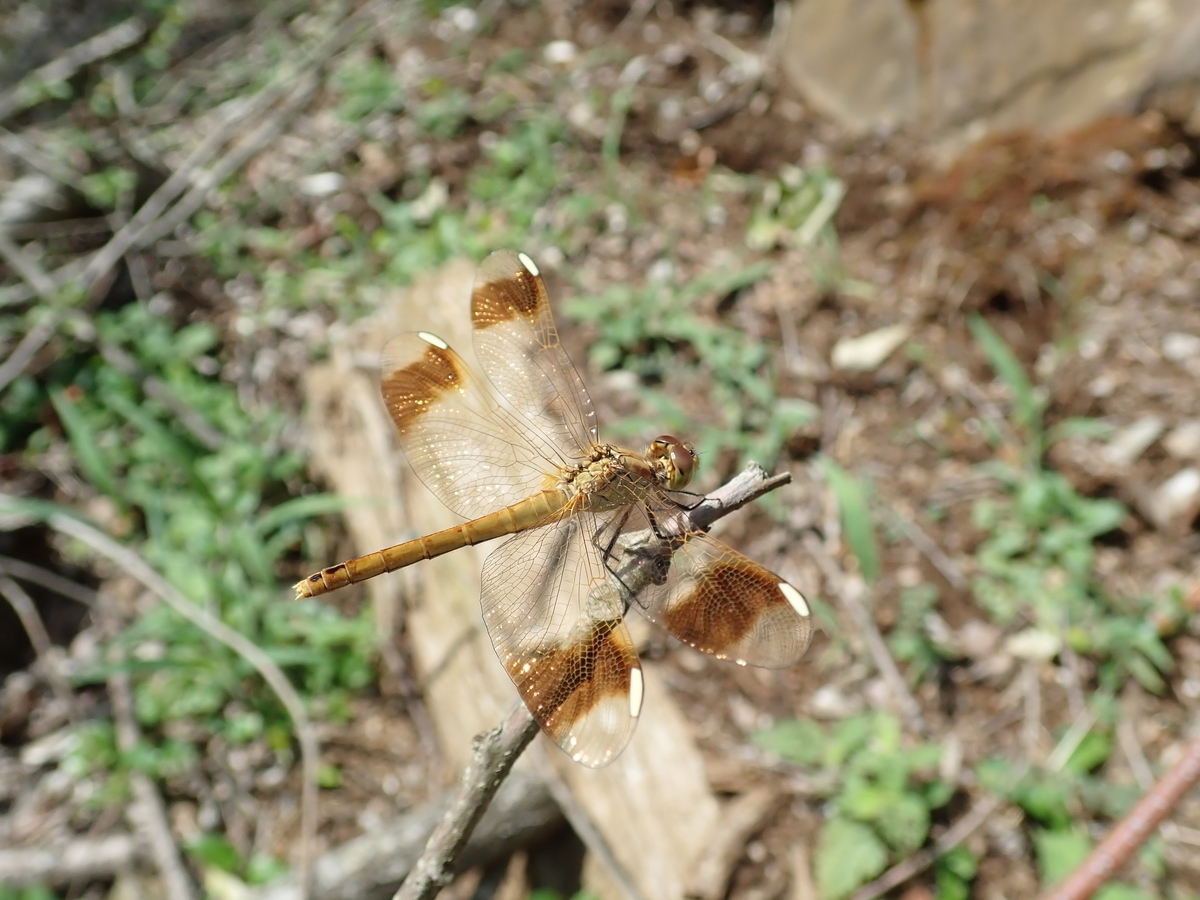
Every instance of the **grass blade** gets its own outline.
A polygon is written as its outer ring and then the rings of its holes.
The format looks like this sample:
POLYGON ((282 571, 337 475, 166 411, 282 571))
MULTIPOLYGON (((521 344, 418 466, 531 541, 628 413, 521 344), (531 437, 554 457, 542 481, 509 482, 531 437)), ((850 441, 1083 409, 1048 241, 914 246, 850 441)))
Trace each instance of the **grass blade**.
POLYGON ((869 584, 877 580, 880 568, 878 548, 873 522, 870 514, 867 490, 863 481, 852 476, 829 457, 822 457, 818 463, 838 502, 842 526, 847 544, 858 562, 860 572, 869 584))
POLYGON ((968 326, 998 377, 1008 385, 1014 396, 1016 418, 1019 425, 1028 431, 1030 435, 1040 436, 1042 428, 1042 404, 1029 377, 1020 361, 996 331, 979 314, 972 314, 968 319, 968 326))
POLYGON ((50 394, 50 399, 60 419, 81 470, 90 483, 100 491, 115 499, 120 500, 112 470, 105 461, 93 430, 74 402, 65 391, 57 391, 50 394))

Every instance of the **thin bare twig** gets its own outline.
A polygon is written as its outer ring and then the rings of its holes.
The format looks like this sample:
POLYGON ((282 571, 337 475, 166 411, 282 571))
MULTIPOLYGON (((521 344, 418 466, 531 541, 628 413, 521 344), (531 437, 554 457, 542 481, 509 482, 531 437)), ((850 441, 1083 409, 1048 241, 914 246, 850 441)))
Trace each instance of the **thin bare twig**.
POLYGON ((40 85, 57 83, 68 79, 85 66, 118 53, 140 41, 146 32, 146 25, 140 19, 131 18, 74 46, 57 58, 30 73, 13 89, 0 96, 0 121, 35 104, 43 97, 40 85))
POLYGON ((53 646, 48 633, 32 598, 19 584, 7 575, 0 573, 0 593, 9 603, 20 620, 27 634, 54 693, 64 705, 68 716, 74 722, 81 721, 82 716, 75 696, 68 681, 63 675, 53 652, 53 646))
POLYGON ((147 247, 164 237, 192 216, 203 204, 212 190, 224 181, 280 134, 286 124, 315 93, 321 81, 313 74, 301 79, 282 103, 247 139, 240 143, 209 170, 199 173, 190 189, 170 211, 149 222, 134 235, 131 245, 147 247))
MULTIPOLYGON (((458 859, 473 829, 520 754, 538 732, 538 725, 524 705, 519 704, 500 727, 476 739, 474 752, 448 810, 429 840, 423 853, 407 879, 395 895, 394 900, 429 900, 453 879, 458 859)), ((707 496, 695 507, 687 511, 685 525, 708 530, 715 521, 791 480, 789 472, 770 477, 757 463, 751 462, 739 475, 707 496)), ((647 554, 638 572, 622 573, 622 582, 630 586, 643 571, 649 579, 657 561, 654 554, 647 554)), ((669 529, 669 523, 659 523, 669 529)))
MULTIPOLYGON (((163 800, 151 779, 143 772, 134 770, 129 776, 134 799, 128 810, 128 817, 142 840, 149 848, 163 881, 165 900, 192 900, 194 893, 178 847, 173 838, 163 800)), ((108 690, 112 706, 118 747, 125 753, 133 752, 140 740, 140 733, 133 714, 133 700, 128 672, 120 671, 108 678, 108 690)))
POLYGON ((82 178, 74 169, 44 152, 40 148, 26 140, 23 136, 0 127, 0 148, 6 151, 15 159, 24 161, 53 180, 82 191, 82 178))
MULTIPOLYGON (((447 808, 450 792, 444 797, 424 805, 324 853, 315 863, 312 891, 313 900, 359 900, 390 896, 413 868, 431 834, 447 808)), ((527 771, 514 770, 502 784, 488 810, 473 833, 458 863, 462 870, 491 864, 510 856, 516 849, 536 843, 561 827, 563 817, 543 781, 527 771)), ((264 886, 248 890, 241 900, 297 900, 295 878, 289 874, 264 886)))
MULTIPOLYGON (((212 131, 102 248, 88 259, 81 273, 67 266, 55 273, 47 284, 33 285, 36 292, 46 297, 71 281, 77 281, 84 290, 91 290, 129 250, 145 248, 196 211, 213 188, 259 150, 274 133, 279 123, 292 114, 315 90, 317 79, 307 72, 320 68, 368 23, 378 3, 372 1, 344 18, 331 32, 311 49, 300 53, 298 61, 243 103, 212 131), (249 146, 237 146, 210 172, 199 176, 197 185, 192 184, 194 176, 245 123, 262 117, 266 110, 288 94, 292 98, 257 128, 249 146), (183 212, 161 221, 171 204, 188 191, 178 206, 183 212)), ((53 336, 60 322, 52 315, 28 331, 8 359, 0 367, 0 391, 13 380, 53 336)))
POLYGON ((953 588, 964 591, 970 584, 961 569, 915 521, 898 513, 888 506, 885 511, 891 521, 899 527, 916 547, 942 575, 953 588))
POLYGON ((771 815, 788 797, 773 786, 763 785, 741 794, 724 805, 720 813, 721 828, 702 859, 697 862, 686 896, 700 900, 722 900, 728 893, 730 880, 738 863, 744 856, 747 844, 752 836, 762 830, 771 815))
POLYGON ((16 578, 36 584, 84 606, 91 607, 96 603, 96 592, 47 569, 8 556, 0 555, 0 571, 6 572, 16 578))
POLYGON ((1043 900, 1087 900, 1122 867, 1162 822, 1180 800, 1200 779, 1200 738, 1189 744, 1181 758, 1109 833, 1078 868, 1061 884, 1044 896, 1043 900))
MULTIPOLYGON (((184 595, 135 553, 88 524, 64 513, 52 512, 43 518, 47 525, 82 542, 123 569, 180 615, 248 661, 274 691, 292 719, 300 749, 302 774, 300 864, 300 900, 307 898, 317 817, 317 781, 319 753, 317 737, 301 699, 280 669, 266 653, 244 636, 187 599, 184 595)), ((19 519, 28 519, 19 499, 0 493, 0 508, 19 519)))
POLYGON ((805 547, 829 584, 838 586, 837 594, 849 611, 875 665, 891 692, 910 729, 923 736, 930 733, 919 706, 898 668, 869 610, 864 598, 869 588, 861 576, 847 577, 838 572, 830 554, 816 535, 808 534, 802 539, 805 547))
POLYGON ((457 861, 471 834, 503 781, 522 752, 538 733, 539 727, 524 704, 518 704, 501 726, 475 739, 473 754, 448 809, 428 840, 424 852, 392 900, 427 900, 436 896, 454 877, 457 861))
POLYGON ((140 854, 137 840, 131 834, 113 833, 103 837, 83 838, 63 844, 46 844, 42 846, 21 848, 0 848, 0 884, 10 887, 41 885, 65 886, 94 879, 108 879, 138 862, 140 854))

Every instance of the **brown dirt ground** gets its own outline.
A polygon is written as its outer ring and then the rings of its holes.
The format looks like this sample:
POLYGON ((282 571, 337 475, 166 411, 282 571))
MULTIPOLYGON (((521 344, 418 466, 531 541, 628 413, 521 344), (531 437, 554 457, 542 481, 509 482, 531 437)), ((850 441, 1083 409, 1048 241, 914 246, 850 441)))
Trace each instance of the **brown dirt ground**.
MULTIPOLYGON (((1050 423, 1085 415, 1123 426, 1149 413, 1161 417, 1165 432, 1200 415, 1200 358, 1167 358, 1168 334, 1200 334, 1200 135, 1186 133, 1166 102, 1053 139, 1022 133, 992 137, 945 170, 934 165, 917 136, 850 138, 781 89, 765 87, 766 108, 750 103, 686 139, 663 134, 654 111, 669 96, 702 113, 701 86, 725 65, 698 37, 700 21, 749 51, 760 52, 770 25, 769 3, 728 3, 718 8, 683 3, 672 18, 653 17, 624 44, 627 54, 656 54, 673 43, 684 49, 679 65, 656 63, 639 88, 622 139, 622 163, 656 191, 628 233, 579 235, 572 279, 553 273, 551 288, 561 298, 570 279, 591 289, 640 278, 668 241, 684 276, 700 270, 726 247, 741 247, 751 205, 740 197, 717 226, 698 215, 699 178, 709 161, 739 173, 772 177, 784 163, 823 158, 849 188, 836 222, 845 277, 873 286, 868 293, 819 292, 801 250, 777 251, 771 276, 728 304, 712 297, 704 314, 728 316, 778 346, 789 326, 807 364, 783 376, 778 393, 816 402, 822 419, 793 438, 781 466, 797 477, 783 524, 754 510, 729 521, 722 536, 833 603, 837 632, 819 637, 806 665, 775 673, 729 667, 659 641, 650 650, 671 662, 669 682, 690 716, 718 791, 731 793, 770 783, 793 798, 748 846, 728 896, 741 900, 788 896, 792 848, 815 837, 823 817, 803 773, 748 747, 746 733, 780 717, 819 713, 817 694, 848 712, 888 698, 853 627, 817 566, 801 552, 805 534, 828 532, 832 503, 807 461, 818 450, 872 480, 882 506, 910 519, 968 575, 981 536, 970 523, 971 500, 997 490, 975 464, 1020 456, 1017 443, 989 444, 980 420, 1011 404, 966 327, 966 313, 980 311, 1048 390, 1050 423), (921 360, 899 353, 873 372, 848 376, 826 363, 836 341, 899 321, 910 323, 921 360)), ((1100 550, 1101 579, 1114 594, 1135 597, 1180 584, 1193 611, 1200 602, 1196 508, 1164 522, 1156 515, 1152 491, 1195 459, 1175 457, 1158 441, 1129 465, 1108 465, 1100 442, 1074 438, 1054 446, 1049 459, 1082 493, 1125 500, 1132 514, 1100 550)), ((1041 761, 1071 721, 1062 664, 1033 668, 1042 716, 1032 744, 1024 737, 1022 666, 993 643, 981 655, 953 661, 914 691, 934 740, 961 746, 964 774, 985 755, 1041 761)), ((353 722, 323 731, 325 762, 339 766, 346 780, 323 800, 322 838, 334 845, 427 798, 447 773, 429 773, 400 689, 385 675, 378 694, 355 700, 353 722)), ((176 787, 175 822, 187 834, 215 803, 234 838, 286 855, 294 840, 295 812, 286 800, 296 776, 268 786, 258 760, 235 748, 209 746, 203 774, 176 787)), ((1170 759, 1194 733, 1200 686, 1200 638, 1190 619, 1169 638, 1177 666, 1160 698, 1131 685, 1119 698, 1145 755, 1155 766, 1170 759)), ((568 39, 587 50, 626 17, 627 3, 605 0, 568 19, 544 7, 509 8, 492 32, 473 40, 467 60, 447 80, 476 90, 485 65, 517 46, 536 61, 547 40, 568 39)), ((895 621, 900 587, 930 580, 942 590, 937 612, 954 635, 982 617, 968 590, 955 586, 908 539, 885 540, 875 616, 885 635, 895 621)), ((976 897, 1031 896, 1038 886, 1027 833, 1010 809, 971 838, 969 845, 982 859, 976 897)), ((202 261, 162 261, 155 286, 185 294, 229 330, 235 307, 202 261)), ((433 168, 454 190, 478 156, 478 127, 434 149, 433 168)), ((1168 873, 1157 886, 1200 892, 1200 855, 1189 838, 1168 845, 1168 873)), ((281 349, 279 366, 250 393, 295 407, 294 383, 306 350, 281 349)), ((328 231, 318 203, 291 201, 275 220, 319 241, 328 231)), ((595 372, 585 372, 603 420, 632 410, 595 372)), ((955 801, 937 816, 938 831, 958 820, 976 793, 964 778, 955 801)), ((588 88, 611 90, 626 56, 590 70, 588 88)), ((569 160, 598 168, 599 139, 585 130, 569 160)), ((269 179, 290 164, 269 151, 251 167, 250 176, 269 179)), ((570 105, 533 79, 518 86, 534 103, 570 105)), ((431 61, 451 57, 445 43, 427 32, 414 41, 431 61)), ((681 378, 684 407, 704 417, 705 391, 681 378)), ((1182 803, 1173 820, 1186 829, 1200 829, 1200 801, 1182 803)), ((564 190, 588 188, 597 178, 585 166, 563 172, 564 190)), ((1115 783, 1134 780, 1129 763, 1117 752, 1103 773, 1115 783)), ((248 370, 270 335, 259 335, 233 351, 248 370)), ((396 38, 369 49, 394 62, 411 44, 396 38)), ((369 180, 362 152, 343 159, 351 179, 369 180)), ((580 362, 588 336, 581 329, 565 337, 580 362)), ((5 715, 37 719, 33 708, 14 710, 11 686, 5 715)), ((373 215, 359 195, 347 201, 350 214, 373 215)), ((385 189, 404 191, 398 170, 385 189)))

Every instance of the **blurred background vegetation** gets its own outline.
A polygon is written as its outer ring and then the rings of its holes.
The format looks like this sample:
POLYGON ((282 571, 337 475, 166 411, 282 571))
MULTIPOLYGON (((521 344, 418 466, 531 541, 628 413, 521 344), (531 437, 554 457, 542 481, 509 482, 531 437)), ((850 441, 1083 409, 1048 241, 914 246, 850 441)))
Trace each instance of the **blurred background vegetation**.
MULTIPOLYGON (((998 87, 946 46, 954 4, 878 4, 875 33, 820 0, 701 2, 197 2, 0 3, 0 522, 0 900, 165 893, 183 900, 130 837, 129 809, 151 796, 178 851, 186 896, 248 896, 298 865, 303 780, 298 721, 321 741, 319 847, 325 850, 420 808, 450 782, 422 725, 421 685, 385 666, 364 598, 292 602, 287 584, 352 552, 338 519, 346 504, 308 474, 303 373, 386 294, 455 259, 520 247, 547 271, 566 344, 596 398, 605 438, 635 444, 666 431, 697 443, 710 489, 752 459, 795 479, 722 533, 813 594, 824 631, 801 671, 758 675, 706 666, 676 646, 651 648, 701 744, 714 792, 732 798, 765 784, 789 801, 765 811, 735 852, 712 897, 848 897, 896 864, 926 854, 904 897, 1029 896, 1065 876, 1195 735, 1200 477, 1200 92, 1185 37, 1200 28, 1192 6, 1046 3, 1047 25, 1105 13, 1113 48, 1023 46, 1020 30, 991 22, 998 87), (38 861, 75 847, 87 864, 38 861), (969 834, 953 826, 983 810, 969 834)), ((579 839, 564 824, 553 838, 463 875, 456 897, 563 897, 582 890, 579 839)), ((1200 897, 1200 806, 1188 800, 1103 895, 1123 898, 1200 897)))

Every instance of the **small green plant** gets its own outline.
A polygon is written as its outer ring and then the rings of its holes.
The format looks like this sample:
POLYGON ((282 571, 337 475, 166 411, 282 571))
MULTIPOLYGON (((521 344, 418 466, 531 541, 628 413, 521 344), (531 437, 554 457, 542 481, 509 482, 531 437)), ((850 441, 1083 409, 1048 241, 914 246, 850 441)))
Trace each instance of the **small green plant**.
POLYGON ((999 624, 1011 624, 1021 615, 1031 615, 1037 628, 1066 639, 1077 652, 1091 655, 1100 662, 1100 686, 1114 690, 1129 675, 1147 689, 1158 693, 1165 687, 1161 674, 1170 671, 1174 663, 1155 623, 1179 621, 1179 595, 1168 593, 1153 600, 1128 601, 1109 595, 1095 574, 1095 546, 1098 539, 1117 530, 1128 514, 1124 505, 1115 499, 1085 497, 1064 476, 1043 466, 1044 453, 1057 434, 1044 426, 1045 395, 1034 387, 1013 353, 982 319, 975 316, 969 325, 998 375, 1008 384, 1014 398, 1013 421, 1025 446, 1021 465, 994 463, 989 467, 1006 488, 1002 497, 980 499, 973 508, 973 522, 986 536, 976 551, 979 572, 971 586, 978 602, 999 624))
POLYGON ((923 583, 900 589, 897 620, 887 636, 888 644, 893 655, 898 661, 908 663, 909 673, 913 681, 919 682, 933 672, 949 658, 949 654, 938 645, 927 629, 927 618, 936 611, 941 595, 935 584, 923 583))
POLYGON ((395 111, 404 108, 404 93, 389 66, 381 60, 373 57, 367 58, 350 57, 339 66, 332 76, 331 87, 340 97, 337 109, 338 116, 345 122, 356 123, 378 112, 388 110, 395 111))
MULTIPOLYGON (((1004 797, 1021 809, 1028 817, 1034 854, 1043 888, 1050 888, 1077 869, 1093 848, 1093 839, 1078 823, 1083 819, 1104 818, 1115 820, 1126 814, 1141 794, 1136 785, 1114 783, 1095 772, 1110 758, 1113 748, 1113 723, 1120 710, 1110 698, 1102 698, 1097 705, 1100 721, 1082 737, 1059 767, 1034 769, 999 758, 986 759, 975 768, 982 787, 1004 797)), ((1138 857, 1145 872, 1153 877, 1162 877, 1162 849, 1157 842, 1150 842, 1138 857)), ((1106 884, 1103 895, 1150 900, 1154 896, 1119 882, 1106 884)))
MULTIPOLYGON (((25 439, 26 453, 35 458, 66 441, 77 471, 108 512, 105 528, 137 547, 143 557, 194 602, 202 604, 267 650, 324 716, 340 715, 348 692, 363 688, 373 677, 374 631, 368 615, 349 620, 316 603, 279 603, 278 566, 304 539, 303 525, 315 515, 342 508, 336 497, 312 496, 288 500, 288 484, 301 476, 302 458, 281 445, 282 418, 264 411, 252 416, 240 403, 235 388, 215 377, 218 334, 208 323, 177 327, 169 318, 135 303, 95 316, 93 340, 106 350, 103 356, 89 342, 73 342, 38 379, 20 378, 0 399, 0 416, 6 441, 25 439)), ((166 606, 152 606, 113 639, 114 655, 76 673, 77 683, 103 682, 118 667, 132 676, 135 713, 147 736, 134 751, 117 754, 108 722, 83 731, 73 763, 116 776, 133 769, 166 779, 195 762, 195 747, 167 737, 167 724, 185 719, 233 744, 261 737, 286 758, 290 756, 290 722, 247 661, 216 644, 166 606)))
POLYGON ((0 900, 59 900, 59 895, 49 888, 43 885, 32 885, 21 888, 0 884, 0 900))
POLYGON ((823 164, 807 170, 792 165, 783 166, 778 177, 766 181, 746 232, 746 245, 754 251, 767 251, 779 246, 807 249, 814 282, 824 289, 831 289, 841 278, 838 236, 831 223, 846 193, 845 184, 823 164))
MULTIPOLYGON (((891 864, 912 854, 927 842, 933 814, 949 802, 954 788, 938 775, 941 747, 905 740, 899 721, 888 713, 872 712, 844 719, 828 730, 809 720, 784 720, 753 737, 757 744, 794 764, 822 769, 832 774, 827 800, 832 811, 822 829, 815 858, 815 873, 821 895, 829 900, 845 897, 883 872, 891 864)), ((967 896, 966 889, 974 875, 975 858, 962 849, 939 863, 939 877, 960 892, 949 896, 967 896)))
POLYGON ((735 450, 742 458, 753 458, 770 467, 793 432, 816 416, 812 405, 795 398, 777 397, 774 372, 766 345, 741 331, 695 311, 696 302, 704 295, 726 295, 759 281, 768 270, 762 263, 739 269, 707 271, 684 286, 650 280, 640 286, 617 284, 601 295, 576 297, 563 305, 565 313, 577 321, 593 324, 599 330, 591 349, 591 363, 603 371, 621 367, 640 376, 642 401, 650 413, 650 420, 631 416, 612 431, 618 434, 636 434, 658 426, 689 434, 693 425, 667 389, 657 388, 677 372, 680 358, 692 360, 691 377, 701 379, 720 418, 692 436, 703 458, 715 459, 722 450, 735 450))
POLYGON ((206 831, 189 840, 184 846, 185 851, 198 866, 209 871, 214 870, 241 880, 244 885, 258 885, 265 884, 285 873, 287 868, 280 859, 264 854, 256 854, 244 859, 227 837, 206 831))
POLYGON ((878 545, 869 503, 871 490, 867 482, 853 476, 829 457, 823 455, 817 462, 838 503, 839 516, 845 541, 858 564, 860 574, 869 585, 879 578, 880 568, 878 545))

